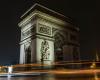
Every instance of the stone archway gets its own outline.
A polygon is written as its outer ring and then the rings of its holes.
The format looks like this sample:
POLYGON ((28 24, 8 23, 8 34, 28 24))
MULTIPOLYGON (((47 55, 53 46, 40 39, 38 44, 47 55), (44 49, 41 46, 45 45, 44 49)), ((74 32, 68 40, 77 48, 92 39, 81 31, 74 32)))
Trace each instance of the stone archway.
POLYGON ((58 32, 54 35, 54 40, 55 38, 54 43, 54 51, 55 61, 62 61, 64 59, 63 56, 63 47, 65 44, 65 40, 64 42, 65 39, 63 35, 58 32))
POLYGON ((75 61, 79 61, 80 60, 80 56, 78 48, 79 50, 79 48, 74 46, 73 49, 72 53, 73 55, 73 60, 75 61))
POLYGON ((31 63, 31 47, 29 46, 25 48, 25 62, 26 64, 31 63))

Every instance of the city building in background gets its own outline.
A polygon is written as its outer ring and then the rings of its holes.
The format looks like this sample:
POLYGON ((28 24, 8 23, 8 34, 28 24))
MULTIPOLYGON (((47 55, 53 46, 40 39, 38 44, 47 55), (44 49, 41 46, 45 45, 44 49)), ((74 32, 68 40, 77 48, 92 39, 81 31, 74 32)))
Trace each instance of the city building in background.
POLYGON ((79 61, 80 59, 80 52, 79 35, 79 28, 72 24, 72 23, 69 18, 65 17, 65 16, 39 4, 34 4, 31 8, 26 11, 21 17, 21 22, 18 24, 21 29, 21 33, 20 50, 20 64, 37 63, 41 63, 50 64, 54 62, 63 61, 79 61))

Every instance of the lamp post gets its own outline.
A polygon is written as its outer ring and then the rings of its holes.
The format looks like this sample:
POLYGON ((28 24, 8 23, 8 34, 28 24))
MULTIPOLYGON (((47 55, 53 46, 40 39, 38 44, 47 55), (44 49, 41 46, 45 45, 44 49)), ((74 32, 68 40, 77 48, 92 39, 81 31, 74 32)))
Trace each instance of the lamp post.
POLYGON ((8 68, 8 72, 10 75, 13 71, 13 68, 14 67, 10 66, 8 68))
MULTIPOLYGON (((89 66, 93 69, 97 69, 95 68, 97 67, 95 62, 96 60, 98 62, 99 61, 99 57, 97 52, 96 50, 95 61, 94 61, 93 62, 91 66, 89 66)), ((95 72, 94 75, 94 80, 99 80, 98 77, 97 72, 95 72)))
MULTIPOLYGON (((98 63, 99 59, 98 52, 96 50, 96 60, 98 63)), ((98 80, 98 76, 96 72, 95 73, 95 80, 98 80)), ((95 63, 95 67, 96 69, 96 65, 95 63)))
POLYGON ((96 53, 96 61, 99 61, 99 56, 97 50, 96 53))

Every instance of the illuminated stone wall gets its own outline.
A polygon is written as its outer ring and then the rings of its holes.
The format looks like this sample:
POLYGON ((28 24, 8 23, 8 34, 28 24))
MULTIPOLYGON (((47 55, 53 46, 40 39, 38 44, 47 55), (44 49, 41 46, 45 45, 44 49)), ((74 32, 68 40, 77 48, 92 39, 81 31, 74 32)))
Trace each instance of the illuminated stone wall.
POLYGON ((29 63, 41 63, 50 64, 56 61, 73 61, 74 59, 79 60, 79 55, 80 51, 79 50, 79 43, 78 39, 79 29, 74 26, 68 22, 65 21, 48 13, 48 11, 51 13, 61 16, 63 16, 62 15, 53 11, 38 4, 35 4, 32 8, 27 11, 22 17, 22 21, 19 23, 19 27, 21 27, 21 34, 20 51, 20 64, 29 63), (45 12, 44 12, 40 10, 39 11, 37 7, 39 7, 45 10, 48 10, 46 14, 45 12), (75 55, 78 56, 75 58, 75 55), (75 54, 74 56, 74 52, 75 54))

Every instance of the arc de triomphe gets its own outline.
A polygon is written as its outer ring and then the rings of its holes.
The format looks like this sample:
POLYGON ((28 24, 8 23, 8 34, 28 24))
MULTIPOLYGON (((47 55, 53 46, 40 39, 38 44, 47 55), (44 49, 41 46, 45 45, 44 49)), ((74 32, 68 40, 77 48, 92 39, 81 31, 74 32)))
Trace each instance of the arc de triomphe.
POLYGON ((80 48, 79 39, 79 28, 73 25, 68 18, 67 18, 63 15, 56 12, 43 6, 39 4, 35 4, 29 9, 21 16, 22 21, 18 24, 21 29, 21 34, 20 51, 20 64, 35 63, 39 63, 44 62, 46 64, 51 64, 52 62, 59 61, 68 61, 79 60, 80 53, 79 48, 80 48))

